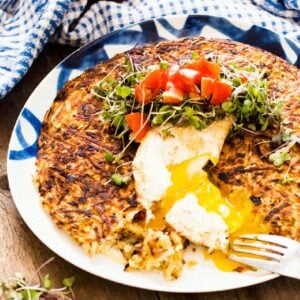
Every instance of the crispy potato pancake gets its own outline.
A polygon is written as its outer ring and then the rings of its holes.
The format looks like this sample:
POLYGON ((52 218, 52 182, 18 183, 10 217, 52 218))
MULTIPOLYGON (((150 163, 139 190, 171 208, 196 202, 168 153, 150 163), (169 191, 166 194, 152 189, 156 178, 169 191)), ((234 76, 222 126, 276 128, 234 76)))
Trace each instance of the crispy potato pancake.
MULTIPOLYGON (((135 48, 123 54, 119 54, 110 60, 99 64, 92 69, 86 71, 80 76, 68 82, 58 94, 44 120, 39 140, 39 147, 36 164, 37 170, 35 179, 44 207, 58 227, 63 229, 91 255, 102 251, 103 247, 117 245, 129 262, 125 268, 148 270, 155 268, 163 269, 169 278, 179 277, 183 263, 182 254, 185 240, 170 229, 160 233, 150 232, 145 239, 145 209, 137 202, 135 189, 133 180, 126 186, 119 187, 110 181, 117 168, 119 173, 131 175, 131 163, 137 150, 134 145, 127 150, 123 164, 119 167, 106 161, 104 156, 107 150, 116 155, 122 148, 122 141, 113 137, 114 129, 102 121, 100 115, 104 103, 92 93, 93 87, 109 73, 113 78, 118 78, 125 73, 124 58, 128 57, 136 64, 147 66, 156 64, 163 60, 172 64, 191 57, 194 52, 204 55, 216 53, 221 57, 224 64, 234 63, 242 67, 250 62, 260 68, 266 69, 266 74, 269 84, 269 94, 284 102, 284 118, 283 127, 292 128, 300 138, 300 83, 299 70, 282 59, 257 48, 230 40, 210 39, 195 37, 157 43, 135 48), (161 257, 156 249, 169 249, 161 257)), ((269 142, 275 131, 269 130, 260 135, 241 131, 227 138, 217 165, 209 169, 210 179, 226 193, 243 186, 251 195, 251 199, 255 205, 254 214, 263 214, 265 221, 271 225, 271 233, 288 236, 300 241, 300 159, 300 147, 296 144, 291 151, 292 159, 277 168, 268 160, 267 155, 277 144, 269 142), (286 173, 290 179, 288 184, 282 183, 286 173)))

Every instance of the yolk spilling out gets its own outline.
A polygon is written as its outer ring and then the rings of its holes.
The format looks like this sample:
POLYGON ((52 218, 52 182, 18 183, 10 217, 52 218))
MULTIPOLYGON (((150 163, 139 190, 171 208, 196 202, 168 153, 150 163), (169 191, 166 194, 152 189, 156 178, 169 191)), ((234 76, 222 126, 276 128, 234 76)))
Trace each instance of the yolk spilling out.
MULTIPOLYGON (((189 193, 193 193, 197 196, 199 204, 209 212, 214 212, 219 214, 228 226, 229 234, 229 242, 237 236, 242 234, 259 233, 269 233, 269 227, 263 223, 263 216, 252 213, 253 208, 253 204, 250 198, 250 194, 243 189, 238 189, 227 195, 222 195, 221 191, 210 181, 206 172, 201 169, 197 168, 197 161, 200 157, 187 160, 180 164, 170 167, 172 185, 168 189, 165 196, 162 200, 159 205, 154 211, 154 217, 150 222, 149 227, 157 230, 161 230, 166 226, 165 217, 176 201, 180 200, 189 193)), ((213 260, 216 266, 223 271, 233 271, 243 266, 231 260, 221 250, 216 250, 210 253, 205 249, 204 256, 213 260)), ((208 154, 208 158, 211 159, 208 154)))

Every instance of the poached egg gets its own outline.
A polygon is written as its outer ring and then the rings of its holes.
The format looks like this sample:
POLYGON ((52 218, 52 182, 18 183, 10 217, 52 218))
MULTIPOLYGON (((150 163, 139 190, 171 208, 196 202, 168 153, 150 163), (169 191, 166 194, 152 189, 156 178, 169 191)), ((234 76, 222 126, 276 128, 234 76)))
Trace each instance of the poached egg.
POLYGON ((138 200, 147 210, 148 219, 152 218, 151 208, 155 202, 162 200, 168 188, 172 185, 171 176, 171 172, 168 168, 171 166, 177 165, 192 158, 197 157, 197 167, 200 171, 210 159, 216 163, 220 154, 224 141, 231 127, 232 121, 229 117, 225 119, 216 121, 206 128, 202 130, 198 130, 193 127, 173 127, 168 129, 168 135, 163 134, 167 128, 161 127, 155 128, 149 131, 143 139, 138 149, 132 164, 133 168, 133 173, 138 200))
POLYGON ((220 215, 214 212, 208 212, 203 206, 199 205, 197 196, 193 193, 189 193, 175 203, 166 215, 166 222, 171 225, 179 234, 187 238, 195 244, 207 246, 209 250, 220 249, 226 253, 228 246, 228 227, 227 225, 220 215))
POLYGON ((205 252, 206 257, 210 257, 221 270, 232 271, 241 265, 228 259, 224 253, 228 252, 229 238, 245 233, 252 233, 267 232, 261 227, 262 219, 252 214, 253 204, 250 199, 250 194, 241 188, 228 195, 223 195, 219 189, 209 179, 208 175, 203 169, 209 160, 215 164, 218 160, 225 140, 230 130, 232 123, 230 117, 216 121, 206 128, 200 131, 192 127, 172 127, 167 137, 163 133, 166 128, 157 128, 150 130, 142 140, 133 163, 133 173, 138 201, 147 209, 147 226, 153 230, 162 230, 168 225, 174 228, 179 234, 195 244, 202 245, 208 248, 205 252))

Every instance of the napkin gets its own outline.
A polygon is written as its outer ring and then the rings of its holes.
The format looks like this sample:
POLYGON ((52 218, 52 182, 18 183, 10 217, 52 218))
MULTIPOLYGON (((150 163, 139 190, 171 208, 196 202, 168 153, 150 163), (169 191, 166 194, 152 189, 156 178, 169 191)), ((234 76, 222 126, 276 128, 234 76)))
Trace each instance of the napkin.
POLYGON ((153 1, 145 0, 112 1, 78 0, 0 0, 0 99, 6 95, 26 73, 34 60, 39 54, 49 40, 54 42, 76 46, 80 46, 117 29, 148 19, 177 14, 201 14, 240 19, 272 30, 300 43, 300 0, 217 0, 157 0, 153 1))

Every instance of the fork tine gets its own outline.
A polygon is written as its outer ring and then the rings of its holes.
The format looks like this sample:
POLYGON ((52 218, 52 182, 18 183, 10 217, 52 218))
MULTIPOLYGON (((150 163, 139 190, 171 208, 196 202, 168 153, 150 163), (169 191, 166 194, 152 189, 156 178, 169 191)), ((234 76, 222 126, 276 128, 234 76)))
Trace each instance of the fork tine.
POLYGON ((231 259, 241 263, 255 267, 260 269, 264 269, 270 271, 276 271, 276 267, 278 266, 278 262, 271 261, 258 259, 246 257, 238 256, 240 255, 230 254, 229 257, 231 259))
POLYGON ((249 242, 237 239, 236 238, 233 242, 233 245, 241 246, 245 246, 251 248, 258 248, 266 250, 270 250, 275 252, 277 253, 284 254, 284 248, 276 245, 272 245, 264 243, 256 242, 249 242))
POLYGON ((261 234, 246 234, 236 238, 233 242, 232 250, 236 252, 229 255, 229 258, 235 261, 260 269, 262 269, 273 272, 290 277, 300 279, 300 260, 298 255, 300 255, 300 243, 294 240, 280 236, 261 234), (258 257, 251 257, 251 255, 258 255, 258 257), (261 244, 264 244, 262 249, 260 248, 261 244))
POLYGON ((276 244, 284 248, 287 248, 288 246, 292 246, 297 244, 297 242, 291 239, 286 237, 273 235, 265 234, 245 234, 238 237, 240 238, 253 239, 255 240, 267 242, 276 244))
POLYGON ((266 258, 273 259, 279 261, 281 260, 283 256, 279 254, 276 254, 271 252, 256 250, 249 249, 245 249, 245 248, 234 245, 232 249, 237 252, 249 254, 258 255, 262 257, 264 257, 262 258, 258 258, 256 260, 258 259, 262 261, 264 261, 264 259, 263 258, 266 258))

